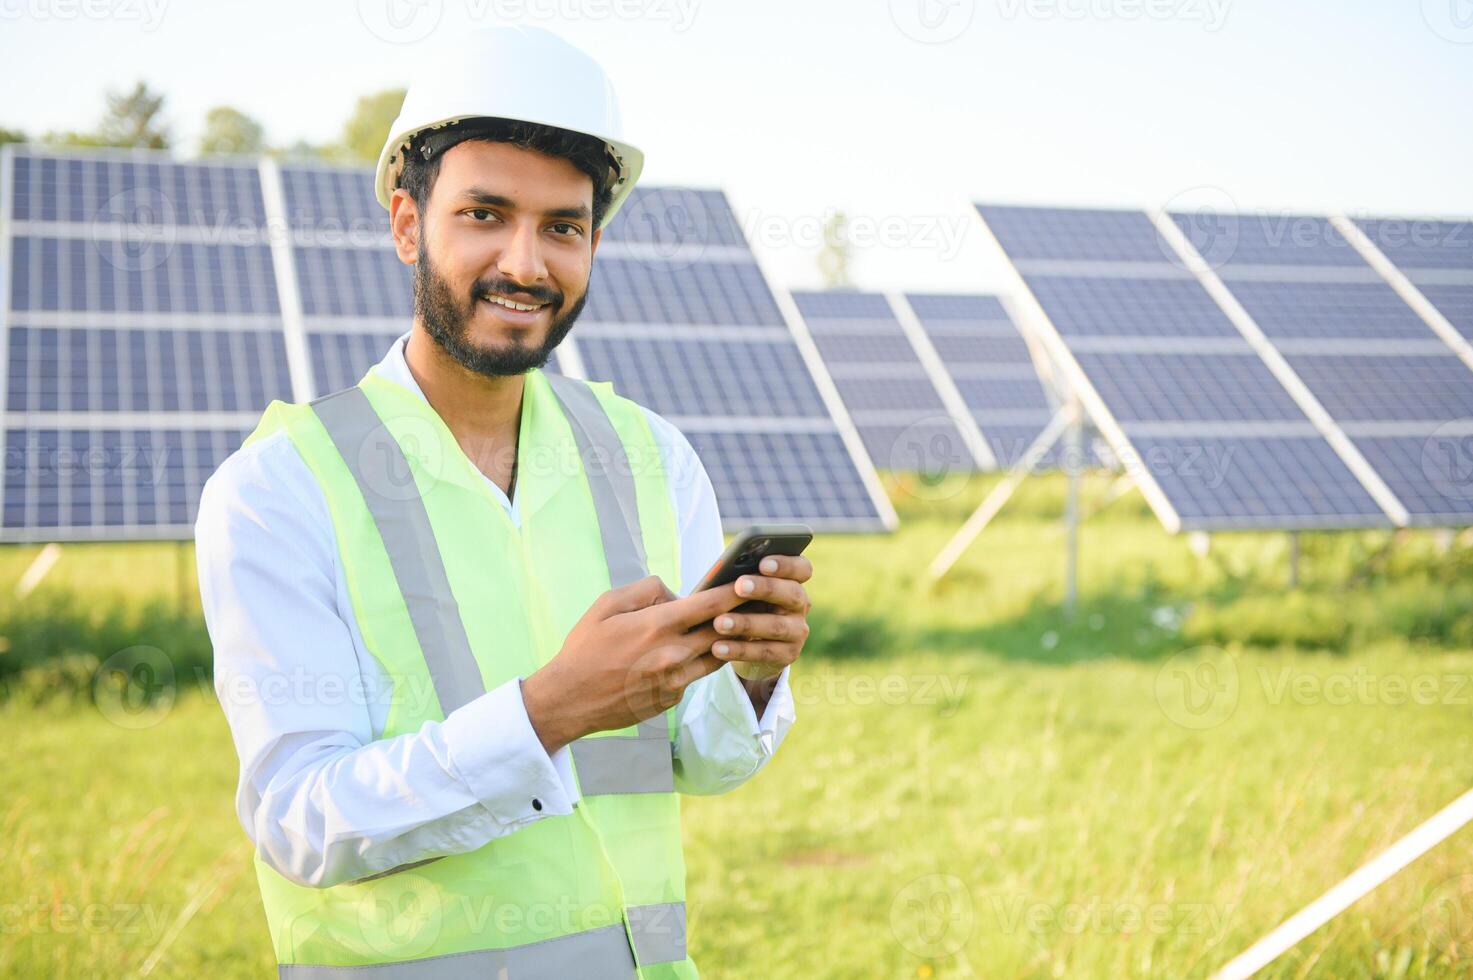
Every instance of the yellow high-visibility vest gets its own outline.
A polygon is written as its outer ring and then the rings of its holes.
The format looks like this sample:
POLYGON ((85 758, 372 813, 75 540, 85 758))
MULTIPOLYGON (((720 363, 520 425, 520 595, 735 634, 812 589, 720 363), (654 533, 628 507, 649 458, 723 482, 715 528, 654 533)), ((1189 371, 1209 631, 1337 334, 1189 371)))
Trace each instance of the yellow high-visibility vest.
MULTIPOLYGON (((434 409, 421 396, 372 369, 356 386, 305 405, 271 404, 250 440, 284 429, 325 494, 356 621, 365 644, 392 682, 391 703, 379 739, 414 731, 508 680, 534 672, 556 654, 570 629, 602 592, 652 573, 679 589, 679 549, 667 475, 643 409, 602 385, 531 371, 525 377, 517 454, 516 491, 522 527, 516 528, 434 409)), ((582 798, 572 814, 547 816, 470 852, 423 860, 352 883, 317 889, 294 884, 256 857, 255 863, 281 976, 294 980, 363 977, 384 980, 481 976, 492 978, 695 978, 699 974, 686 952, 685 871, 672 761, 673 711, 634 726, 579 739, 569 746, 582 798)))

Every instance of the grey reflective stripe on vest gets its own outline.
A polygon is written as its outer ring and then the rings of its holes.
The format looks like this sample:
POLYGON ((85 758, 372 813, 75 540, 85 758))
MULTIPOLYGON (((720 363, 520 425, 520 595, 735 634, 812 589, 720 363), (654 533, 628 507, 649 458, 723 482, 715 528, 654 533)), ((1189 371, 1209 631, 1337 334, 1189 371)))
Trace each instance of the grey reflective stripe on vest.
POLYGON ((586 383, 554 374, 545 375, 568 420, 593 498, 612 587, 616 588, 639 580, 648 574, 633 476, 624 446, 597 397, 586 383))
POLYGON ((462 623, 424 503, 417 492, 388 492, 390 488, 401 488, 413 477, 409 461, 361 388, 352 387, 310 403, 358 485, 385 546, 398 585, 403 597, 444 715, 486 693, 484 684, 462 623))
POLYGON ((596 736, 580 738, 569 744, 581 792, 588 796, 622 793, 657 793, 674 791, 672 750, 666 717, 663 713, 640 722, 636 736, 596 736))
POLYGON ((490 980, 563 980, 574 977, 595 980, 629 980, 635 976, 635 967, 623 926, 618 924, 502 950, 488 949, 398 962, 355 966, 333 966, 302 964, 281 964, 278 971, 280 980, 335 980, 339 978, 364 977, 373 980, 460 980, 471 977, 484 977, 490 980))
MULTIPOLYGON (((616 588, 642 579, 648 572, 634 480, 626 450, 598 398, 586 383, 555 374, 545 375, 568 420, 592 496, 612 587, 616 588)), ((581 792, 589 796, 620 793, 674 792, 671 748, 666 720, 663 713, 639 723, 637 736, 607 736, 582 738, 570 744, 581 792)))
POLYGON ((686 956, 686 907, 684 901, 651 905, 628 907, 627 912, 639 962, 644 965, 685 960, 686 956))
MULTIPOLYGON (((447 715, 486 691, 456 603, 425 506, 417 493, 402 490, 413 477, 407 458, 361 388, 353 387, 312 402, 313 408, 357 483, 382 539, 443 711, 447 715)), ((548 373, 547 377, 568 419, 591 491, 611 583, 616 587, 642 578, 648 573, 633 478, 623 444, 594 392, 583 382, 548 373)), ((662 714, 639 723, 636 736, 603 736, 576 740, 570 745, 581 791, 588 796, 622 793, 674 792, 673 763, 666 716, 662 714)))

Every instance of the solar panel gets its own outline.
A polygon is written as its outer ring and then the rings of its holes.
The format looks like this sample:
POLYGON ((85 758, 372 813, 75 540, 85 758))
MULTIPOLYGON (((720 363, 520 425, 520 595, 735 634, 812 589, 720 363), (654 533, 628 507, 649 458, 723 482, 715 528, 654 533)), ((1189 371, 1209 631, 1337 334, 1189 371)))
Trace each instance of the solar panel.
MULTIPOLYGON (((1206 287, 1175 243, 1144 211, 977 206, 978 214, 1017 272, 1042 342, 1169 530, 1385 526, 1389 517, 1206 287)), ((1197 240, 1216 269, 1242 268, 1250 279, 1254 262, 1261 261, 1267 237, 1246 232, 1233 238, 1231 227, 1194 215, 1197 240), (1233 240, 1243 251, 1222 255, 1221 241, 1233 240)), ((1343 250, 1334 245, 1294 252, 1298 264, 1336 266, 1343 250)))
MULTIPOLYGON (((1009 467, 1018 462, 1055 414, 1057 399, 1051 395, 1038 375, 1032 352, 1004 304, 996 296, 911 293, 904 297, 928 343, 935 349, 969 413, 986 440, 996 466, 1009 467)), ((1060 448, 1056 447, 1038 463, 1042 469, 1058 464, 1060 448)), ((1027 230, 1014 223, 1014 232, 1021 235, 1027 230)))
POLYGON ((837 530, 878 530, 894 527, 895 515, 878 482, 861 433, 851 420, 791 297, 774 290, 747 244, 724 194, 713 190, 637 188, 606 230, 596 257, 587 306, 565 346, 570 373, 614 383, 615 388, 676 424, 701 453, 729 529, 758 520, 800 519, 818 528, 837 530))
POLYGON ((0 540, 188 537, 203 480, 236 447, 268 400, 294 394, 274 262, 265 231, 265 196, 256 164, 237 160, 180 163, 152 153, 98 150, 75 156, 27 147, 7 147, 0 157, 0 265, 5 474, 0 484, 0 540))
POLYGON ((1391 219, 1363 219, 1355 223, 1374 249, 1390 261, 1453 327, 1464 339, 1473 340, 1473 220, 1391 219))
MULTIPOLYGON (((394 253, 367 169, 303 161, 176 161, 154 152, 99 150, 73 154, 13 145, 0 149, 0 337, 6 470, 0 485, 0 540, 188 538, 203 481, 253 427, 264 405, 277 398, 299 401, 354 384, 407 328, 412 314, 412 274, 394 253)), ((719 191, 640 187, 602 242, 578 335, 589 332, 585 362, 571 339, 547 366, 575 374, 586 365, 617 379, 621 390, 667 414, 697 442, 731 458, 705 457, 729 524, 793 518, 831 529, 884 529, 894 521, 856 434, 836 414, 810 361, 719 191)))
POLYGON ((1200 251, 1216 254, 1221 281, 1284 359, 1291 372, 1329 416, 1405 515, 1396 518, 1410 524, 1466 523, 1473 518, 1473 480, 1462 493, 1425 461, 1417 444, 1429 442, 1443 428, 1473 421, 1473 358, 1465 363, 1367 258, 1377 258, 1375 236, 1385 237, 1391 252, 1418 274, 1444 280, 1473 254, 1453 228, 1429 240, 1402 237, 1384 222, 1358 227, 1369 243, 1357 247, 1357 226, 1311 215, 1171 215, 1172 219, 1200 251), (1204 241, 1204 226, 1219 237, 1204 241))
POLYGON ((928 488, 947 475, 969 472, 992 464, 984 443, 954 390, 944 390, 949 382, 935 362, 928 364, 896 312, 905 313, 905 307, 881 294, 842 290, 796 292, 793 298, 872 459, 883 469, 921 472, 928 488))

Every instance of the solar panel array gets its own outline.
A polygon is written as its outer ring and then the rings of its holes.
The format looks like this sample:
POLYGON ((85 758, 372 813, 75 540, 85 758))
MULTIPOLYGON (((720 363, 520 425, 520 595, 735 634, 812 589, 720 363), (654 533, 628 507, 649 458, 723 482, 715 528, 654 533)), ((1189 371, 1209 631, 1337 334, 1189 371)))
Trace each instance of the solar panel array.
POLYGON ((895 517, 861 441, 789 297, 771 289, 724 195, 716 190, 636 188, 600 241, 589 302, 565 345, 583 377, 613 381, 617 390, 668 418, 689 438, 710 473, 727 525, 734 527, 764 519, 803 520, 817 528, 876 530, 894 526, 895 517))
POLYGON ((1361 527, 1390 524, 1388 517, 1295 401, 1145 213, 978 205, 978 213, 1009 259, 1036 307, 1041 334, 1090 414, 1169 529, 1361 527))
POLYGON ((892 303, 884 294, 848 291, 798 291, 792 295, 873 461, 883 469, 916 471, 935 477, 993 466, 980 433, 964 412, 952 408, 960 402, 960 395, 946 390, 949 380, 937 377, 914 346, 892 303))
MULTIPOLYGON (((302 400, 353 384, 407 328, 412 314, 412 272, 395 257, 367 170, 312 163, 228 159, 179 162, 155 153, 102 150, 77 155, 11 145, 0 150, 0 365, 4 372, 4 479, 0 486, 0 540, 188 538, 203 481, 249 432, 270 399, 302 400)), ((861 446, 806 356, 719 192, 639 190, 603 236, 587 306, 575 334, 587 336, 587 369, 680 425, 703 456, 729 524, 790 518, 833 529, 885 529, 895 521, 861 446), (671 219, 698 205, 697 234, 671 219)), ((582 365, 570 340, 548 368, 576 374, 582 365)))
POLYGON ((1170 529, 1367 527, 1394 524, 1466 523, 1473 514, 1473 486, 1457 486, 1460 468, 1439 457, 1436 432, 1462 431, 1473 412, 1473 376, 1468 365, 1393 288, 1331 219, 1297 215, 1275 217, 1182 213, 1154 219, 1143 212, 980 206, 977 211, 1007 255, 1037 309, 1045 338, 1158 513, 1170 529))
POLYGON ((1172 218, 1260 330, 1399 504, 1398 524, 1466 524, 1473 515, 1473 482, 1459 492, 1455 472, 1430 440, 1443 426, 1473 419, 1473 372, 1376 270, 1330 219, 1311 215, 1174 214, 1172 218))
POLYGON ((257 167, 232 161, 181 165, 166 160, 118 155, 85 158, 10 151, 0 158, 4 235, 0 237, 5 385, 4 478, 0 490, 0 533, 5 539, 188 535, 203 481, 248 432, 265 401, 292 396, 275 272, 268 244, 233 230, 264 227, 264 201, 257 167))
MULTIPOLYGON (((986 439, 996 466, 1006 468, 1016 464, 1055 414, 1058 402, 1041 379, 1029 347, 1002 301, 997 296, 908 293, 904 298, 961 396, 971 416, 986 439)), ((1055 465, 1060 454, 1057 446, 1039 462, 1043 466, 1055 465)))

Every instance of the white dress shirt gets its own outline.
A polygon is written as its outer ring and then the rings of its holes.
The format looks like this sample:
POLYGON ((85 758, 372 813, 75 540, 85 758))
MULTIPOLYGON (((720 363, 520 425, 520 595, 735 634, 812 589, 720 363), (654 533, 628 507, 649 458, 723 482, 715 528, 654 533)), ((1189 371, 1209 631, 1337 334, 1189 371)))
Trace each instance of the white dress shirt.
MULTIPOLYGON (((356 623, 324 494, 284 431, 236 450, 205 484, 195 530, 202 605, 214 648, 215 684, 240 760, 236 813, 266 864, 297 884, 326 887, 436 856, 466 852, 546 816, 571 813, 577 794, 566 747, 547 754, 528 719, 517 678, 411 733, 375 741, 387 715, 392 683, 364 644, 356 623)), ((693 794, 723 793, 747 780, 769 760, 796 717, 785 667, 760 720, 730 663, 688 687, 675 710, 674 767, 676 791, 693 794)), ((686 476, 670 480, 685 595, 724 549, 717 503, 709 478, 690 444, 672 424, 645 409, 668 473, 686 476)), ((375 370, 423 397, 404 359, 406 335, 397 340, 375 370)), ((511 500, 489 477, 486 484, 515 525, 520 526, 515 490, 511 500)))

